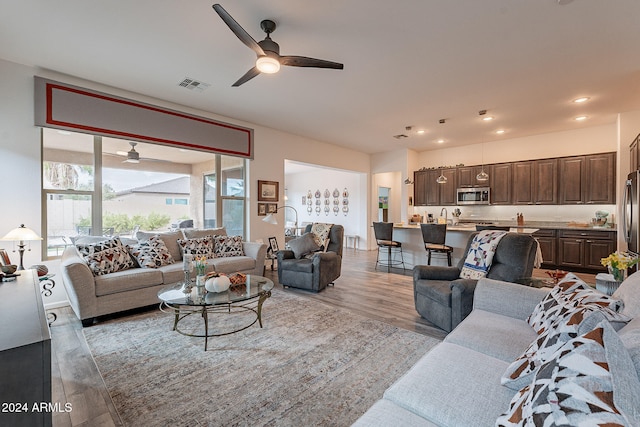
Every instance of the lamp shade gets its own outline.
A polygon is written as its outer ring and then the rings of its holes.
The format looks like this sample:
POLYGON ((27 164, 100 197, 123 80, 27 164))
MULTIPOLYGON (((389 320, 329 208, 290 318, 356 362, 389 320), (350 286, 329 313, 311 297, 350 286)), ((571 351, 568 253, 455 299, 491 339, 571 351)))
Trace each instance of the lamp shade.
POLYGON ((44 240, 37 233, 21 224, 20 227, 16 228, 12 230, 0 240, 9 241, 25 241, 44 240))
POLYGON ((280 64, 277 59, 269 56, 260 56, 256 61, 256 67, 259 71, 263 73, 272 74, 278 72, 280 68, 280 64))
POLYGON ((278 223, 276 218, 275 217, 274 213, 270 213, 261 221, 263 221, 273 225, 277 225, 278 223))

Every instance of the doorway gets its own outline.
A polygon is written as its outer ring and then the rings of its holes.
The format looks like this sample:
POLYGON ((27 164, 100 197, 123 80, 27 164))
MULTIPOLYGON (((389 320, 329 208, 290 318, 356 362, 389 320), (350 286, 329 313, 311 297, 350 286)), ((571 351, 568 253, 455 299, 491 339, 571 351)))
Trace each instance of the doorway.
POLYGON ((378 186, 378 221, 383 222, 389 222, 389 218, 390 192, 391 189, 388 187, 384 187, 378 186))

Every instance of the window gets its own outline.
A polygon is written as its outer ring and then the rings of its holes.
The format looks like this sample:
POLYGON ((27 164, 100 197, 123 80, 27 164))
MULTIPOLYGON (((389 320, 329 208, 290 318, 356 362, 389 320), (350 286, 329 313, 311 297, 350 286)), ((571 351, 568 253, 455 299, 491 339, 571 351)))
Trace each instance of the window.
POLYGON ((245 198, 244 185, 244 159, 144 143, 133 143, 126 140, 59 131, 44 128, 42 132, 43 151, 42 186, 44 201, 43 210, 45 241, 43 259, 60 256, 65 246, 71 244, 78 235, 95 235, 132 237, 134 230, 163 231, 185 219, 192 219, 196 227, 215 227, 217 223, 225 226, 230 234, 244 235, 245 198), (200 185, 204 186, 204 200, 191 201, 192 190, 198 192, 200 185), (140 161, 132 163, 130 154, 133 148, 137 153, 140 161), (217 186, 216 177, 220 177, 223 181, 217 186), (222 190, 221 194, 216 193, 218 188, 222 190), (192 178, 196 178, 192 187, 192 178))

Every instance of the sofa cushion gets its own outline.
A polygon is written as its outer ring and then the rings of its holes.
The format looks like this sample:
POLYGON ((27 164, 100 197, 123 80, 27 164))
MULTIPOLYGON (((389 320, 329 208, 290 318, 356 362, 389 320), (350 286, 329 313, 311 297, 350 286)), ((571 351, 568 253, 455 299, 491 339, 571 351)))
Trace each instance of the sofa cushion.
POLYGON ((640 316, 635 318, 624 327, 618 333, 630 356, 635 366, 638 377, 640 378, 640 316))
POLYGON ((313 259, 304 259, 298 260, 288 259, 284 259, 280 262, 283 271, 285 270, 294 272, 311 273, 313 272, 313 259))
POLYGON ((383 394, 385 398, 437 425, 458 426, 484 426, 493 425, 496 419, 508 406, 514 391, 500 385, 500 376, 509 363, 458 345, 444 342, 436 346, 424 356, 402 377, 383 394))
POLYGON ((84 257, 92 273, 96 276, 108 274, 128 269, 134 266, 135 264, 128 251, 124 246, 117 246, 105 249, 98 252, 94 252, 84 257))
POLYGON ((169 252, 174 260, 178 261, 182 260, 182 251, 180 247, 177 242, 178 239, 183 239, 184 236, 181 230, 172 231, 159 233, 155 232, 146 232, 138 231, 136 235, 138 242, 148 241, 152 236, 159 236, 163 241, 169 252))
POLYGON ((252 270, 256 268, 255 267, 256 260, 250 257, 246 256, 238 256, 234 257, 225 257, 215 258, 208 261, 213 267, 216 272, 223 273, 232 273, 242 271, 252 270))
POLYGON ((227 235, 225 226, 219 228, 197 229, 183 229, 184 237, 188 239, 205 237, 206 236, 227 235))
POLYGON ((320 250, 321 248, 317 243, 315 239, 313 234, 309 232, 304 234, 297 238, 293 239, 288 242, 289 247, 294 253, 295 258, 298 259, 307 254, 320 250))
POLYGON ((204 256, 207 258, 213 258, 213 254, 214 242, 213 236, 208 235, 203 237, 184 239, 178 239, 177 242, 180 247, 182 251, 183 255, 188 254, 199 256, 204 256))
POLYGON ((163 278, 162 273, 154 269, 146 269, 137 268, 116 272, 108 275, 98 276, 95 279, 95 291, 97 297, 150 287, 163 284, 163 278))
POLYGON ((640 317, 640 271, 634 273, 625 280, 622 283, 613 294, 612 297, 623 301, 624 305, 622 313, 632 318, 640 317))
POLYGON ((607 321, 602 321, 593 329, 565 343, 555 354, 553 358, 541 366, 533 381, 518 392, 510 403, 509 410, 497 419, 496 426, 531 425, 556 425, 571 426, 594 425, 637 425, 640 420, 640 382, 635 374, 631 360, 617 334, 607 321))
POLYGON ((531 379, 536 373, 540 366, 554 357, 555 352, 567 342, 580 334, 593 329, 595 325, 604 320, 612 322, 626 322, 631 320, 605 306, 588 305, 584 306, 580 305, 569 309, 533 341, 523 354, 510 365, 501 379, 502 384, 517 391, 532 380, 531 379))
POLYGON ((486 311, 474 309, 453 331, 446 336, 445 342, 457 344, 510 363, 521 354, 537 336, 535 332, 525 321, 486 311))
POLYGON ((225 236, 219 235, 214 237, 214 257, 229 257, 244 256, 244 253, 242 243, 242 236, 225 236))
POLYGON ((164 240, 157 236, 151 236, 149 239, 132 246, 130 249, 131 254, 135 257, 139 265, 143 268, 157 268, 166 265, 173 264, 175 261, 165 244, 164 240))
POLYGON ((162 273, 163 283, 168 285, 184 281, 184 274, 183 267, 181 263, 175 263, 163 266, 156 269, 162 273))
POLYGON ((386 399, 381 399, 368 409, 366 413, 355 422, 351 427, 372 427, 376 426, 383 427, 395 426, 418 427, 437 427, 437 425, 398 405, 386 399))

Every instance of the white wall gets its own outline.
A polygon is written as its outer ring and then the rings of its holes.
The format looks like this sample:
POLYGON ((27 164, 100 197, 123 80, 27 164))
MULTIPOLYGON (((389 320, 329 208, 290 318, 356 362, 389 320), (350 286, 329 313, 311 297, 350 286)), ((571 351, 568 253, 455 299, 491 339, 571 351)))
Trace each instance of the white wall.
MULTIPOLYGON (((367 221, 366 174, 356 173, 334 169, 330 170, 318 168, 309 172, 289 174, 286 175, 285 184, 288 200, 286 204, 294 207, 298 213, 298 224, 305 222, 323 222, 343 225, 345 235, 356 235, 360 236, 359 247, 366 248, 367 221), (306 205, 302 205, 302 196, 306 197, 309 190, 314 194, 318 189, 321 193, 321 212, 318 216, 315 210, 315 196, 313 199, 312 212, 308 213, 306 205), (338 206, 340 210, 336 216, 333 211, 333 195, 329 198, 331 210, 327 216, 324 211, 324 193, 327 188, 331 194, 336 188, 340 193, 338 206), (349 211, 346 216, 342 210, 342 194, 346 187, 348 193, 349 211)), ((291 209, 285 209, 287 220, 294 221, 291 209)), ((274 227, 282 228, 281 216, 278 216, 279 225, 274 227)))

